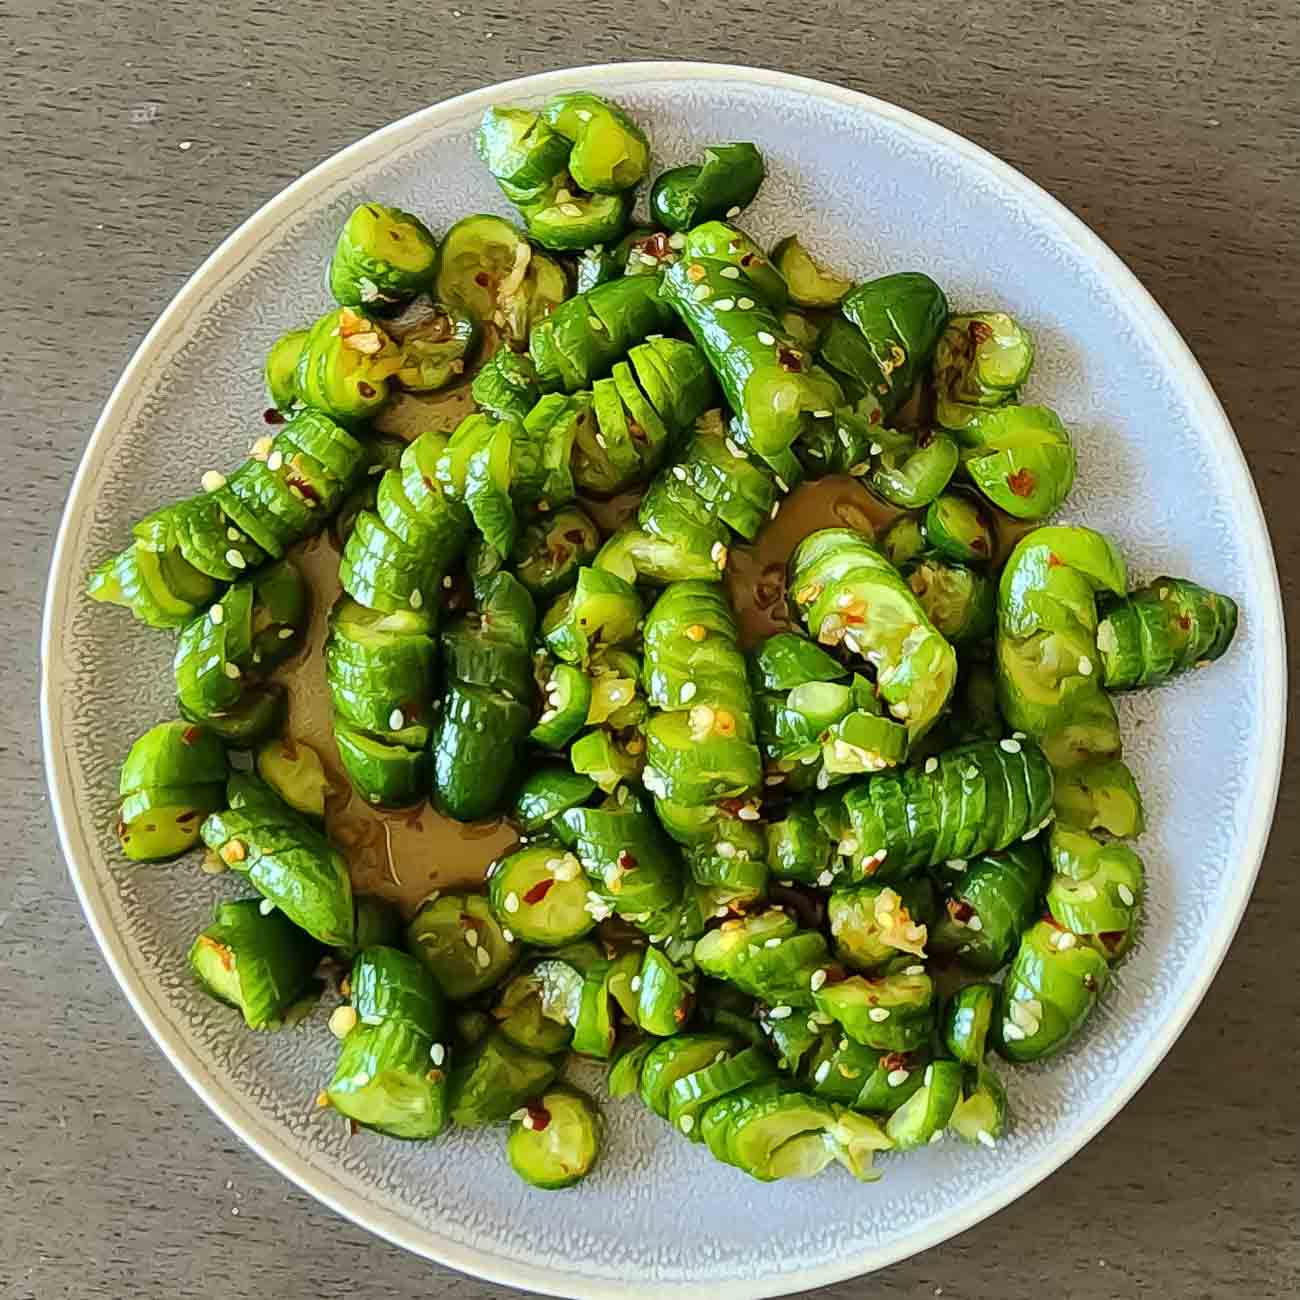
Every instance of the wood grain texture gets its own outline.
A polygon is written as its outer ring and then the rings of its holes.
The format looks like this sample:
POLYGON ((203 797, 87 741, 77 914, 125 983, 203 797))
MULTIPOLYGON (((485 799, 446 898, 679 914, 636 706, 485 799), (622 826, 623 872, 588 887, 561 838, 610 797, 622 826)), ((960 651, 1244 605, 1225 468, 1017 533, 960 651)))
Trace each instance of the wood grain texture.
MULTIPOLYGON (((0 0, 5 75, 0 78, 0 241, 17 255, 0 308, 7 358, 1 439, 7 485, 0 584, 0 822, 9 851, 0 879, 0 968, 8 1019, 0 1041, 0 1189, 0 1295, 18 1300, 180 1300, 187 1297, 487 1298, 516 1294, 429 1265, 371 1238, 299 1193, 225 1132, 163 1060, 118 993, 81 918, 49 826, 35 717, 37 625, 54 524, 96 413, 148 325, 219 238, 296 175, 364 133, 428 102, 502 78, 577 63, 659 56, 769 65, 874 92, 953 127, 1022 169, 1081 215, 1132 265, 1195 349, 1235 424, 1269 515, 1293 628, 1300 608, 1300 468, 1294 415, 1300 408, 1300 278, 1294 243, 1300 215, 1300 13, 1293 0, 999 0, 940 7, 918 0, 876 6, 807 0, 784 11, 745 0, 722 7, 649 0, 636 4, 398 3, 366 7, 321 0, 308 7, 235 0, 218 5, 161 5, 135 0, 0 0)), ((1101 1136, 1032 1194, 956 1240, 877 1275, 817 1294, 1015 1300, 1051 1292, 1082 1300, 1128 1297, 1294 1297, 1300 1284, 1296 1187, 1297 951, 1290 927, 1300 913, 1300 802, 1293 760, 1255 900, 1210 995, 1162 1068, 1101 1136)))

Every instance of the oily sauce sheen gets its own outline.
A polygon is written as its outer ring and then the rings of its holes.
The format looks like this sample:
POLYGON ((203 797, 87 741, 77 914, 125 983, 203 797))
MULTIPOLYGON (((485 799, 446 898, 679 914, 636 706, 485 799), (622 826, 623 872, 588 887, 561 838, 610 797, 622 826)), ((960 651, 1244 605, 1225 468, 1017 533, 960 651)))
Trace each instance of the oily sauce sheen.
MULTIPOLYGON (((314 592, 312 614, 305 651, 275 674, 289 692, 288 736, 313 746, 322 758, 332 786, 326 801, 326 830, 347 856, 355 890, 394 899, 409 915, 433 889, 481 885, 487 866, 517 842, 517 833, 502 820, 466 825, 438 815, 429 803, 399 812, 375 809, 351 793, 333 740, 331 699, 325 678, 323 647, 327 636, 329 611, 340 594, 337 551, 328 532, 308 540, 291 553, 314 592)), ((785 597, 785 563, 797 543, 811 532, 825 527, 847 527, 877 537, 901 512, 873 495, 854 477, 834 476, 798 487, 752 545, 733 547, 725 580, 745 648, 789 626, 785 597)), ((467 383, 434 395, 400 394, 375 423, 377 431, 410 439, 430 429, 449 434, 475 406, 467 383)), ((637 495, 626 495, 607 502, 584 503, 607 535, 634 511, 637 495)))

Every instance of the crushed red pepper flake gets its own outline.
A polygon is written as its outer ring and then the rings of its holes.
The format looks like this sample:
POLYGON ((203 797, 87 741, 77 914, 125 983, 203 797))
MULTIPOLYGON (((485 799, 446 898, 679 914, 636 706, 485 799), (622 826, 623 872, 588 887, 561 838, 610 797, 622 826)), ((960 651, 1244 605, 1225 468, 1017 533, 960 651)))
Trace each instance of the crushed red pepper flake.
POLYGON ((544 899, 556 882, 554 878, 549 877, 540 881, 536 884, 523 895, 523 901, 530 905, 538 904, 544 899))
POLYGON ((1014 473, 1006 475, 1006 481, 1009 488, 1015 495, 1024 498, 1031 496, 1037 484, 1036 475, 1027 467, 1023 467, 1014 473))

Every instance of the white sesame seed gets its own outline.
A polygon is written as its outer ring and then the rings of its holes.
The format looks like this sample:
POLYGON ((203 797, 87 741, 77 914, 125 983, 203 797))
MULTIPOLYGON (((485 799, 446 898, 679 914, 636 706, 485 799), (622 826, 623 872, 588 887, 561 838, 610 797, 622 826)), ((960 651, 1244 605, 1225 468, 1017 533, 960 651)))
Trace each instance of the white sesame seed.
POLYGON ((1055 947, 1060 951, 1066 951, 1075 946, 1077 942, 1077 938, 1072 932, 1064 931, 1057 934, 1055 938, 1055 947))
POLYGON ((446 1049, 444 1045, 440 1043, 435 1043, 431 1046, 429 1055, 432 1062, 436 1067, 442 1066, 446 1056, 446 1049))
POLYGON ((1026 1035, 1024 1030, 1010 1020, 1005 1020, 1002 1029, 1004 1039, 1008 1041, 1019 1041, 1024 1039, 1026 1035))
POLYGON ((293 638, 296 634, 295 629, 291 627, 282 627, 277 634, 279 640, 287 640, 293 638))
POLYGON ((778 500, 774 502, 769 513, 769 519, 774 520, 777 516, 780 510, 782 502, 778 500))
POLYGON ((779 947, 782 943, 782 939, 778 937, 773 937, 765 941, 764 947, 768 949, 779 947))
POLYGON ((697 694, 697 685, 693 682, 687 682, 681 687, 680 696, 680 703, 688 703, 697 694))
POLYGON ((719 568, 725 567, 727 556, 727 548, 722 542, 715 542, 711 548, 710 557, 719 568))
POLYGON ((765 345, 771 345, 776 343, 775 337, 770 332, 759 330, 756 336, 759 342, 765 345))
POLYGON ((535 1127, 534 1121, 531 1114, 526 1113, 521 1122, 523 1128, 532 1131, 535 1127))
POLYGON ((508 943, 515 943, 515 936, 513 931, 508 928, 503 928, 502 933, 504 940, 508 943))
POLYGON ((405 723, 405 718, 400 708, 394 708, 388 718, 390 730, 395 731, 401 730, 405 723))
POLYGON ((225 485, 226 479, 222 473, 216 470, 207 470, 202 475, 200 480, 202 489, 207 492, 215 492, 225 485))
POLYGON ((245 568, 247 563, 241 552, 233 548, 229 548, 226 552, 224 557, 228 564, 237 570, 241 570, 245 568))
POLYGON ((272 899, 267 898, 263 898, 259 905, 259 913, 264 916, 268 916, 275 911, 275 905, 272 899))
POLYGON ((445 575, 442 580, 442 588, 450 590, 454 584, 452 577, 449 575, 445 575))
POLYGON ((992 1135, 986 1130, 981 1129, 977 1133, 977 1139, 980 1144, 987 1148, 992 1149, 996 1147, 996 1141, 992 1135))
POLYGON ((883 449, 882 445, 877 442, 873 442, 869 448, 869 455, 879 455, 882 453, 883 449))
POLYGON ((283 454, 278 451, 274 451, 268 458, 266 463, 267 469, 274 472, 279 470, 283 464, 283 454))
POLYGON ((708 284, 699 284, 693 288, 692 295, 695 300, 702 302, 707 300, 712 295, 712 290, 708 284))
POLYGON ((924 770, 926 774, 932 774, 938 770, 939 764, 938 759, 932 756, 925 761, 924 770))
POLYGON ((669 246, 675 250, 680 250, 685 246, 686 238, 683 233, 679 232, 673 234, 669 239, 669 246))
POLYGON ((1013 754, 1021 752, 1021 747, 1020 742, 1011 738, 1004 738, 999 743, 1001 749, 1005 752, 1013 754))
POLYGON ((509 913, 514 913, 518 911, 520 903, 516 893, 511 892, 504 898, 504 908, 509 913))
POLYGON ((672 473, 674 477, 681 481, 685 481, 688 476, 687 470, 682 465, 676 465, 672 467, 672 473))
POLYGON ((817 1068, 814 1074, 814 1079, 815 1083, 819 1084, 823 1083, 829 1074, 831 1068, 831 1064, 830 1060, 824 1060, 817 1068))
POLYGON ((228 540, 234 542, 238 542, 242 540, 242 535, 238 529, 232 527, 227 529, 226 535, 228 540))
POLYGON ((868 1015, 870 1020, 877 1023, 881 1023, 889 1018, 890 1013, 888 1008, 878 1007, 874 1007, 869 1010, 868 1015))
POLYGON ((491 964, 491 955, 485 947, 479 947, 476 951, 476 962, 479 967, 485 969, 491 964))
POLYGON ((715 851, 718 856, 725 859, 733 859, 736 855, 736 847, 731 841, 723 840, 718 842, 715 847, 715 851))
POLYGON ((824 887, 828 887, 833 883, 834 877, 831 871, 828 869, 822 871, 817 878, 818 885, 824 887))
POLYGON ((785 1005, 781 1005, 771 1008, 768 1019, 777 1020, 788 1018, 792 1013, 792 1007, 785 1005))
POLYGON ((818 969, 811 974, 810 981, 810 989, 815 992, 824 986, 828 976, 828 972, 824 969, 818 969))
POLYGON ((901 1087, 910 1077, 910 1070, 899 1068, 889 1072, 886 1079, 888 1086, 893 1087, 901 1087))
POLYGON ((224 616, 224 608, 219 604, 214 604, 209 611, 209 619, 215 625, 219 625, 223 622, 224 616))
POLYGON ((242 675, 238 666, 231 662, 226 662, 223 666, 223 670, 226 676, 232 680, 236 680, 242 675))
POLYGON ((748 460, 748 452, 744 449, 732 439, 728 437, 724 440, 724 444, 729 454, 738 459, 748 460))
POLYGON ((833 413, 831 409, 820 409, 812 411, 813 418, 830 418, 833 413))
POLYGON ((933 1077, 933 1064, 927 1066, 923 1078, 923 1084, 927 1087, 931 1086, 933 1077))
POLYGON ((688 1114, 680 1117, 679 1124, 682 1134, 690 1134, 694 1126, 694 1117, 688 1114))
POLYGON ((598 432, 595 437, 595 441, 600 448, 605 449, 607 448, 607 441, 603 433, 598 432))
POLYGON ((642 977, 638 975, 632 978, 630 982, 630 988, 632 992, 638 992, 642 986, 642 977))
POLYGON ((734 205, 727 210, 725 215, 728 220, 733 219, 740 214, 742 208, 738 205, 734 205))
POLYGON ((474 948, 478 946, 479 941, 479 937, 475 929, 471 928, 464 932, 464 941, 470 948, 474 948))
POLYGON ((926 972, 926 966, 918 964, 906 967, 903 973, 910 976, 924 975, 926 972))
POLYGON ((527 1118, 529 1113, 526 1107, 522 1107, 513 1111, 509 1117, 512 1122, 521 1122, 527 1118))
POLYGON ((423 603, 423 595, 419 589, 415 589, 410 593, 409 602, 411 608, 416 610, 420 609, 423 603))
POLYGON ((1127 907, 1132 907, 1135 902, 1135 896, 1133 892, 1126 884, 1119 883, 1116 891, 1122 903, 1127 907))
POLYGON ((729 311, 734 309, 736 305, 735 300, 729 297, 716 299, 714 305, 717 310, 725 311, 729 311))
POLYGON ((759 809, 752 805, 746 805, 741 808, 737 815, 741 821, 751 822, 759 820, 761 815, 759 809))
POLYGON ((737 299, 737 307, 742 310, 747 310, 752 309, 755 305, 754 300, 746 296, 742 296, 737 299))
POLYGON ((721 269, 719 273, 721 277, 729 279, 739 279, 741 273, 738 267, 732 266, 726 266, 721 269))

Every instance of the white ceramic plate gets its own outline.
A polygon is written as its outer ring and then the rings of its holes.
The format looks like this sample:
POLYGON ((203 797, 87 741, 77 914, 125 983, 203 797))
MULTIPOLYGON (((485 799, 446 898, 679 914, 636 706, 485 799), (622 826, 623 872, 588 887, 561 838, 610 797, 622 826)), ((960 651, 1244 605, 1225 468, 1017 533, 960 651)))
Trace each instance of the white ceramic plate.
POLYGON ((295 183, 240 227, 190 279, 150 332, 111 396, 77 474, 54 556, 44 628, 43 726, 52 803, 74 884, 115 976, 162 1049, 207 1104, 251 1146, 309 1192, 368 1228, 416 1252, 493 1280, 567 1296, 768 1296, 825 1284, 889 1264, 961 1231, 1025 1193, 1099 1131, 1159 1062, 1199 1002, 1235 931, 1263 852, 1279 778, 1286 690, 1278 583, 1261 510, 1236 440, 1202 372, 1169 321, 1119 260, 1075 218, 1021 175, 952 133, 876 99, 789 75, 704 64, 638 63, 555 72, 471 93, 412 115, 351 146, 295 183), (237 464, 260 422, 262 355, 279 332, 328 308, 322 269, 342 216, 364 195, 417 211, 437 230, 473 210, 508 211, 471 148, 477 118, 490 103, 529 103, 571 87, 590 87, 625 104, 649 130, 658 165, 682 163, 716 139, 754 139, 771 174, 745 223, 765 241, 796 229, 835 265, 863 276, 912 267, 932 273, 958 307, 1002 306, 1029 323, 1040 346, 1029 394, 1060 410, 1078 440, 1082 475, 1064 517, 1104 529, 1120 541, 1137 578, 1180 572, 1232 595, 1244 610, 1238 639, 1224 662, 1169 689, 1123 701, 1131 760, 1147 799, 1151 827, 1141 846, 1150 874, 1150 905, 1141 937, 1076 1046, 1046 1066, 1008 1071, 1016 1124, 994 1153, 946 1142, 884 1165, 884 1181, 862 1187, 836 1172, 799 1185, 760 1186, 677 1137, 633 1101, 609 1106, 609 1146, 593 1178, 562 1196, 529 1191, 507 1169, 498 1132, 454 1133, 430 1146, 346 1135, 311 1102, 335 1055, 328 1032, 249 1035, 190 986, 182 957, 222 885, 189 868, 130 868, 116 855, 111 828, 118 763, 136 732, 173 711, 169 638, 80 597, 86 571, 121 543, 142 511, 195 490, 203 468, 237 464))

